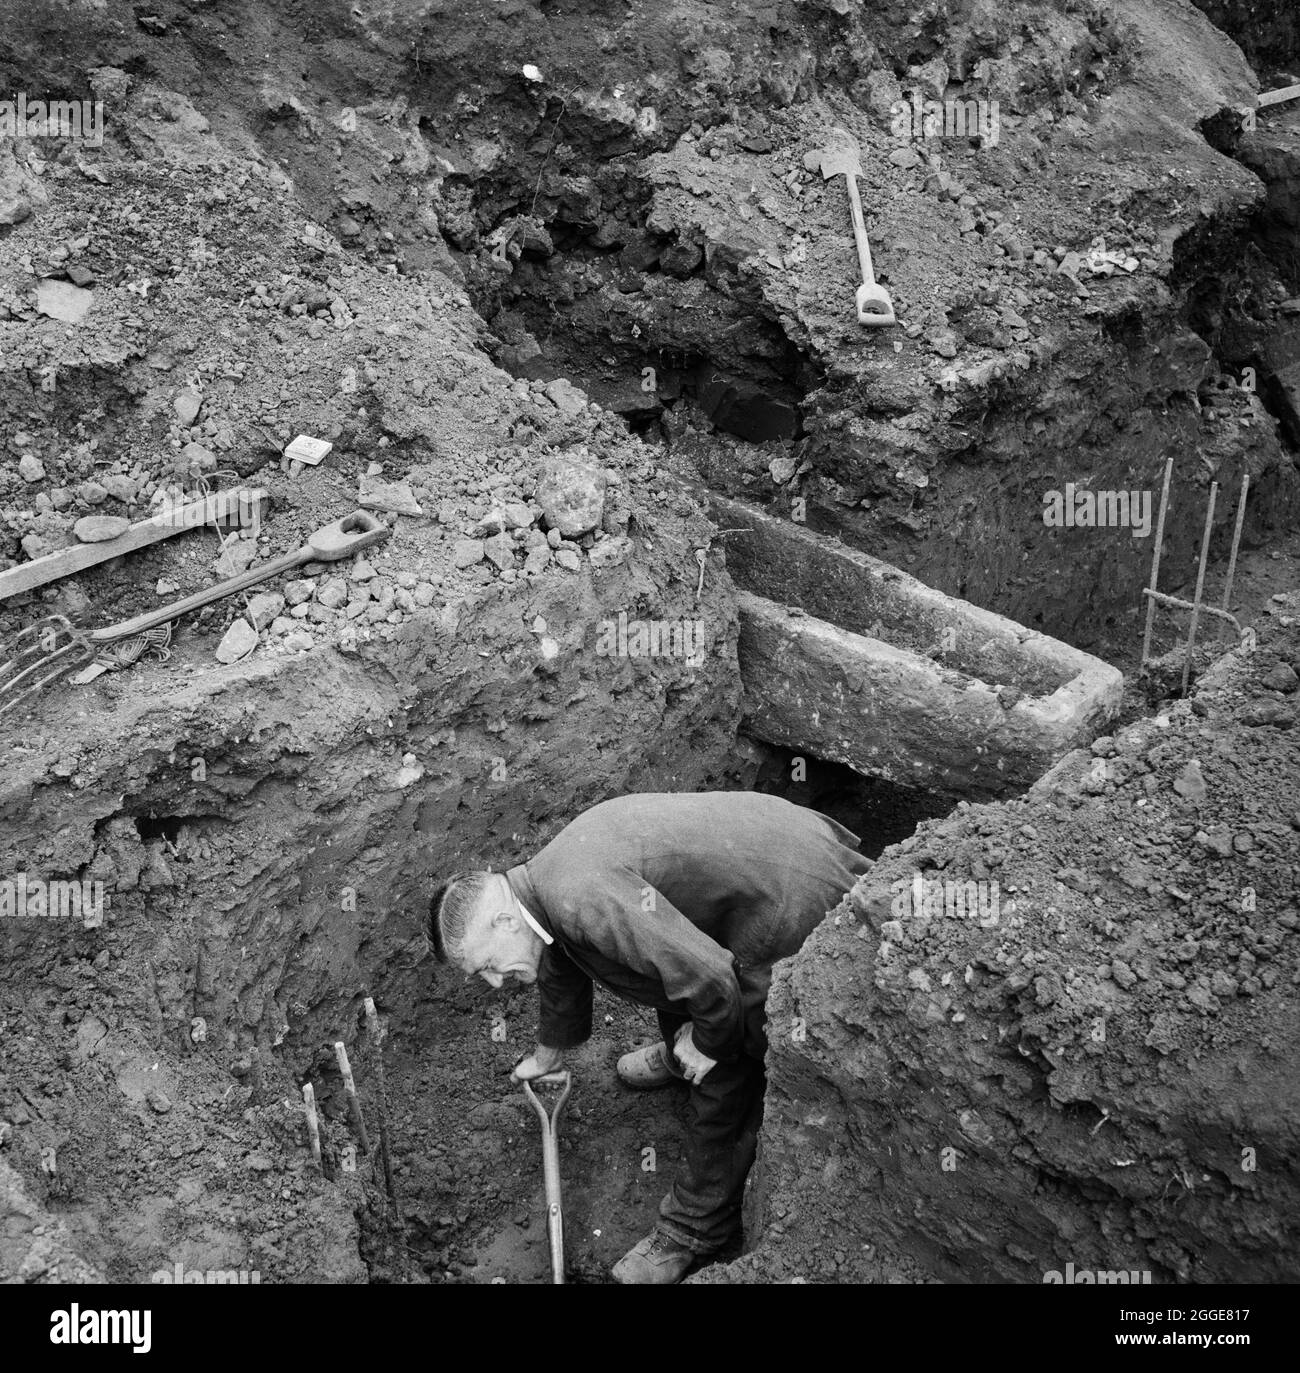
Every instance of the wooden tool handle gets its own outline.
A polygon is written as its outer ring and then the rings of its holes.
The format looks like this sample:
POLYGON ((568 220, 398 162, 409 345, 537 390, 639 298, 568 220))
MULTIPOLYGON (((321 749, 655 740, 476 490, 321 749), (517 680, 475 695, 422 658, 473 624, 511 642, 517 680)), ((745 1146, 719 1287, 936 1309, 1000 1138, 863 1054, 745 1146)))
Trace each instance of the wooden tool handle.
POLYGON ((188 612, 265 581, 274 576, 302 565, 314 558, 313 550, 307 546, 157 610, 142 614, 130 620, 92 632, 89 637, 93 643, 110 643, 139 634, 175 619, 188 612))
POLYGON ((263 489, 241 488, 212 494, 136 523, 115 539, 66 548, 0 573, 0 601, 168 538, 186 529, 201 527, 234 514, 240 507, 256 508, 258 517, 265 511, 267 492, 263 489))
POLYGON ((846 174, 846 178, 855 238, 864 284, 871 286, 876 284, 868 239, 856 177, 851 174, 846 174))

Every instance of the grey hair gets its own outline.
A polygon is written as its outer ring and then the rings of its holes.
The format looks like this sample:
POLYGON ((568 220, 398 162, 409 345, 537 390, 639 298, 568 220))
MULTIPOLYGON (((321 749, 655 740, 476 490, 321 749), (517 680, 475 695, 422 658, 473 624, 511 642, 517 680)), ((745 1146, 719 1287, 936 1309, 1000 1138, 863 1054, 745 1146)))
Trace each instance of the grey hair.
POLYGON ((489 880, 495 875, 489 870, 474 870, 451 875, 435 890, 430 901, 425 933, 437 960, 444 963, 459 960, 468 924, 479 900, 487 892, 489 880))

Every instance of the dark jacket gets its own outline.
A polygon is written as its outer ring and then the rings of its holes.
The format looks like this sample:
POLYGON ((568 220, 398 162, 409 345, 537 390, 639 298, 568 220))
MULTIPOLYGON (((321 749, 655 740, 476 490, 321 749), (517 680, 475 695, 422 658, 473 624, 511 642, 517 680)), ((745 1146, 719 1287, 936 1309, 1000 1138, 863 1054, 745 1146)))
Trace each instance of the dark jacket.
POLYGON ((539 1042, 558 1049, 583 1043, 591 1034, 593 979, 625 999, 690 1018, 698 1051, 717 1061, 764 1051, 763 1010, 774 961, 792 954, 870 863, 855 850, 856 837, 828 817, 772 796, 741 792, 633 794, 600 803, 575 819, 530 861, 506 873, 515 894, 556 940, 543 953, 537 978, 541 1001, 539 1042))

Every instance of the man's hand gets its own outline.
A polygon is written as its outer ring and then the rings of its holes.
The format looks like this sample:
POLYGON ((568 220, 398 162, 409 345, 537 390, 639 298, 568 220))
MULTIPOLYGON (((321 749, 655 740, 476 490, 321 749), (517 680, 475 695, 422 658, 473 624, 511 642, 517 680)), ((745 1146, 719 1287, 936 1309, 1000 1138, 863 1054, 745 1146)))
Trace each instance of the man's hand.
POLYGON ((686 1079, 694 1084, 699 1084, 711 1069, 716 1065, 716 1061, 706 1056, 695 1048, 693 1037, 693 1025, 687 1024, 677 1033, 673 1053, 684 1072, 686 1079))
POLYGON ((526 1057, 516 1064, 510 1075, 511 1081, 516 1084, 539 1077, 563 1068, 564 1058, 563 1049, 552 1048, 538 1044, 533 1054, 526 1057))

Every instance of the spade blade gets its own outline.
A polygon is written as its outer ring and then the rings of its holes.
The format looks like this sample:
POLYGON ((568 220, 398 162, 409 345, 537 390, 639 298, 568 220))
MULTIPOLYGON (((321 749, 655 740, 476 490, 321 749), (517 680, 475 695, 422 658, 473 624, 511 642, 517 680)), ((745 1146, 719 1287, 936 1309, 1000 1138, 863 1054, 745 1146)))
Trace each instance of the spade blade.
POLYGON ((861 176, 861 168, 859 148, 856 140, 846 130, 837 127, 831 130, 832 142, 822 149, 819 155, 820 169, 825 180, 842 174, 856 176, 861 176))

